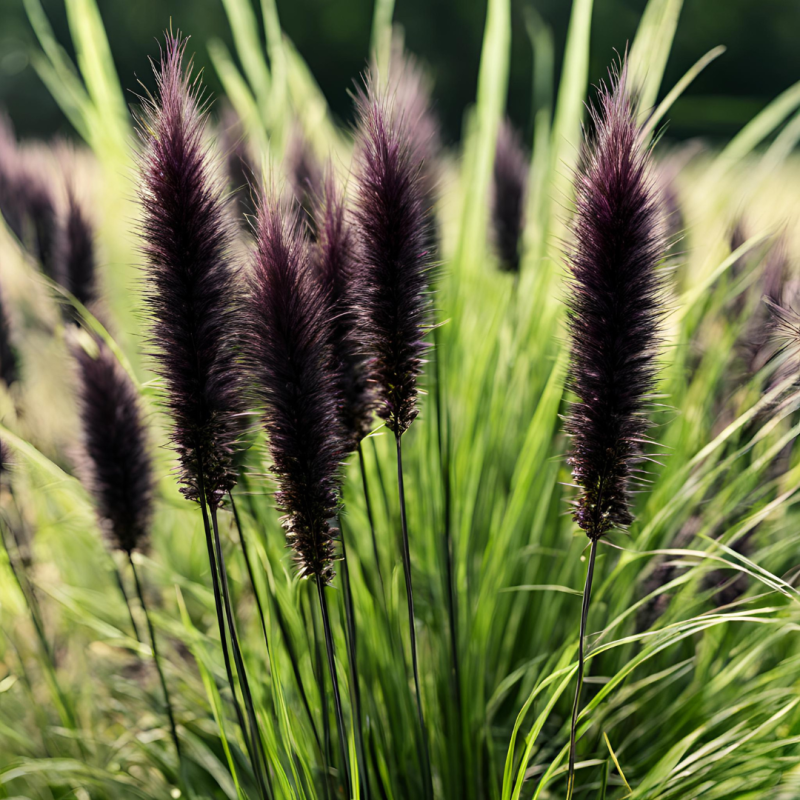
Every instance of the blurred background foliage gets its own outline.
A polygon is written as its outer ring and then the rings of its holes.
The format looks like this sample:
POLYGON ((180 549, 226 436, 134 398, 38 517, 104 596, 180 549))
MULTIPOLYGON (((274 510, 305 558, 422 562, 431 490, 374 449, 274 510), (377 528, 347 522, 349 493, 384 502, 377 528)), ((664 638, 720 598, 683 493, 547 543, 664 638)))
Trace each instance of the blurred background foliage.
MULTIPOLYGON (((795 0, 686 0, 663 84, 670 88, 703 53, 722 43, 728 48, 720 68, 705 71, 672 109, 668 136, 681 139, 700 135, 719 140, 727 138, 794 81, 800 69, 800 49, 796 43, 800 25, 800 2, 795 0)), ((435 80, 435 98, 448 140, 460 139, 463 111, 474 99, 486 7, 484 0, 398 0, 394 20, 404 29, 408 48, 428 64, 435 80)), ((311 68, 337 118, 349 123, 352 107, 348 92, 368 59, 373 0, 277 0, 281 24, 311 68)), ((173 24, 192 36, 197 64, 205 69, 205 82, 216 97, 222 93, 217 79, 204 44, 218 36, 234 51, 223 5, 216 0, 98 0, 123 88, 134 90, 137 79, 149 77, 147 58, 159 50, 153 31, 173 24)), ((0 107, 7 109, 20 135, 46 137, 56 133, 75 135, 28 61, 33 37, 21 0, 0 0, 0 107)), ((593 17, 590 77, 592 83, 603 77, 614 48, 622 52, 633 37, 646 0, 611 0, 599 4, 593 17)), ((524 20, 529 0, 512 2, 513 29, 509 87, 509 114, 525 133, 533 132, 530 111, 532 56, 524 20)), ((571 3, 566 0, 536 0, 532 4, 552 28, 556 45, 556 65, 561 63, 571 3)), ((68 25, 62 1, 42 0, 57 37, 69 49, 68 25)))

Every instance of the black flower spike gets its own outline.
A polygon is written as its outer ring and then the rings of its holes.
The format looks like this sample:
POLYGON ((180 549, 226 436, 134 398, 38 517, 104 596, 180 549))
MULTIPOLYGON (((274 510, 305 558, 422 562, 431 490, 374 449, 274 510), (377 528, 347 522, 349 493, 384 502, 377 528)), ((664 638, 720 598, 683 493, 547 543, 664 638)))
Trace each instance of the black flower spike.
POLYGON ((20 188, 24 185, 22 202, 27 221, 31 252, 38 261, 43 273, 52 280, 58 280, 56 261, 56 249, 59 236, 58 219, 55 202, 51 188, 39 171, 31 165, 24 175, 20 188))
POLYGON ((441 158, 442 142, 439 122, 433 110, 432 96, 432 82, 423 68, 415 58, 404 51, 398 38, 393 44, 390 68, 390 90, 392 94, 395 114, 405 125, 413 161, 420 165, 420 188, 427 217, 432 250, 438 250, 439 239, 435 211, 439 194, 441 178, 441 158))
POLYGON ((20 157, 13 129, 10 122, 4 114, 0 114, 0 213, 13 234, 21 241, 24 235, 25 213, 22 190, 20 184, 20 157))
POLYGON ((289 181, 296 201, 303 211, 305 220, 314 231, 314 207, 323 191, 323 170, 311 145, 298 123, 293 128, 287 151, 286 160, 289 181))
POLYGON ((363 296, 363 325, 377 390, 377 413, 398 437, 405 432, 418 414, 417 403, 418 383, 428 345, 422 340, 431 317, 427 274, 431 266, 430 237, 418 155, 412 146, 405 120, 395 113, 388 97, 379 95, 372 80, 368 80, 366 90, 357 96, 359 119, 356 158, 356 198, 355 217, 363 296))
POLYGON ((101 525, 115 547, 129 554, 145 546, 152 514, 153 474, 146 429, 135 385, 106 344, 91 341, 93 352, 77 343, 72 347, 78 371, 78 393, 82 440, 81 476, 94 499, 101 525))
POLYGON ((17 354, 11 340, 11 329, 6 310, 3 294, 0 287, 0 379, 5 383, 6 388, 10 388, 18 379, 19 375, 18 360, 17 354))
POLYGON ((498 131, 494 163, 491 210, 491 221, 492 237, 501 270, 518 274, 520 267, 529 164, 519 134, 508 119, 504 119, 498 131))
POLYGON ((328 522, 336 515, 339 503, 340 464, 348 448, 339 416, 336 380, 331 364, 329 307, 325 292, 312 275, 308 254, 308 242, 296 210, 283 215, 277 203, 262 195, 256 220, 256 249, 251 278, 248 347, 258 393, 264 404, 264 423, 269 439, 269 448, 279 489, 275 499, 285 515, 282 521, 289 541, 295 552, 301 576, 313 576, 323 587, 332 580, 336 530, 328 522))
POLYGON ((255 210, 252 200, 252 187, 256 182, 256 168, 247 141, 241 121, 236 113, 231 107, 227 107, 222 116, 220 127, 220 146, 225 158, 226 174, 230 189, 235 192, 240 212, 240 221, 246 225, 246 217, 251 216, 255 210))
POLYGON ((374 402, 368 374, 368 366, 361 342, 363 338, 358 311, 359 291, 361 284, 358 280, 353 236, 346 219, 344 196, 338 193, 331 169, 325 180, 323 196, 316 207, 315 218, 318 239, 312 253, 314 273, 324 292, 328 305, 333 363, 339 397, 340 418, 350 443, 350 449, 355 450, 360 442, 370 431, 374 402))
POLYGON ((593 542, 616 527, 625 528, 632 522, 629 485, 640 461, 649 426, 645 413, 655 386, 660 341, 659 328, 664 311, 663 282, 658 268, 666 252, 659 197, 650 178, 651 151, 640 143, 635 110, 626 92, 626 67, 612 73, 611 89, 602 84, 599 91, 599 107, 591 112, 596 134, 586 145, 582 168, 576 180, 576 212, 573 224, 574 242, 567 258, 572 275, 568 313, 572 347, 568 384, 578 398, 571 408, 565 427, 573 442, 569 461, 580 492, 574 511, 575 520, 593 542))
POLYGON ((187 40, 169 35, 157 71, 158 95, 145 100, 138 131, 145 148, 140 163, 142 181, 141 197, 144 213, 141 232, 148 285, 147 308, 152 321, 151 340, 157 361, 157 371, 166 384, 166 404, 173 418, 172 441, 179 455, 184 496, 195 501, 204 499, 215 508, 235 482, 233 459, 243 427, 244 407, 243 377, 237 363, 242 301, 238 284, 240 273, 230 250, 234 236, 229 222, 222 187, 217 179, 211 155, 202 142, 206 119, 190 67, 184 71, 182 63, 187 40))
POLYGON ((59 282, 82 304, 87 308, 92 306, 97 297, 96 259, 93 227, 84 209, 77 199, 73 187, 67 187, 67 204, 64 222, 61 227, 57 257, 57 274, 59 282))

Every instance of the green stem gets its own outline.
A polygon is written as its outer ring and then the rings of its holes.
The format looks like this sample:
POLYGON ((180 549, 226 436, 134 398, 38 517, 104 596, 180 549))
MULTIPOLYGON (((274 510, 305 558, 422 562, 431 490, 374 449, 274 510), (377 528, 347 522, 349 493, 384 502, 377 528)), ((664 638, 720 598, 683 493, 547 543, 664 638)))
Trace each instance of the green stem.
POLYGON ((371 536, 374 556, 381 589, 381 596, 384 600, 385 606, 385 591, 375 528, 372 508, 368 485, 367 473, 362 444, 360 441, 357 447, 362 480, 362 484, 365 501, 366 509, 371 536))
POLYGON ((113 570, 118 587, 127 609, 134 634, 136 639, 140 644, 143 643, 130 603, 129 597, 125 588, 122 576, 120 571, 112 557, 113 570))
POLYGON ((426 795, 429 799, 433 796, 429 746, 423 712, 419 675, 415 623, 409 540, 408 532, 404 486, 401 441, 401 435, 397 434, 395 438, 396 443, 398 487, 402 533, 402 552, 408 611, 412 665, 415 687, 416 701, 422 746, 422 756, 423 778, 426 795))
MULTIPOLYGON (((153 626, 137 571, 132 556, 132 552, 127 553, 133 575, 138 598, 147 623, 153 654, 154 661, 159 677, 165 701, 173 741, 179 762, 181 761, 181 752, 174 715, 173 708, 159 656, 155 631, 153 626)), ((117 573, 120 578, 120 585, 124 593, 124 588, 121 582, 121 576, 117 573)))
POLYGON ((567 800, 571 800, 574 791, 575 773, 576 739, 576 732, 581 690, 584 678, 584 643, 596 556, 598 539, 592 539, 590 557, 584 589, 581 615, 579 641, 579 659, 578 676, 572 712, 570 732, 569 758, 568 773, 567 800))
POLYGON ((223 600, 236 668, 238 675, 250 724, 252 741, 259 770, 258 776, 259 782, 263 785, 264 778, 261 772, 262 760, 266 773, 266 783, 269 798, 274 796, 271 785, 268 766, 259 729, 253 700, 245 667, 234 618, 223 552, 222 551, 217 518, 217 510, 215 506, 210 506, 210 514, 212 523, 216 554, 216 560, 221 582, 223 600))
POLYGON ((349 761, 347 755, 347 744, 341 700, 341 695, 336 671, 335 660, 334 642, 329 618, 327 602, 324 586, 319 579, 315 579, 319 601, 327 655, 328 666, 333 692, 335 711, 341 754, 346 799, 351 797, 349 761))

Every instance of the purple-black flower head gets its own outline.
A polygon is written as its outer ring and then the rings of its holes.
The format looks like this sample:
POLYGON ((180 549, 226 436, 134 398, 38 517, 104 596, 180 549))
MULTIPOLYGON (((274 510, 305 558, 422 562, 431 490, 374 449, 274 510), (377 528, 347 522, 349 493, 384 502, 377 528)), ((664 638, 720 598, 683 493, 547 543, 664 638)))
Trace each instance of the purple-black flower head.
POLYGON ((359 279, 355 255, 354 238, 348 224, 343 193, 338 192, 333 174, 331 169, 325 180, 323 195, 315 210, 317 237, 312 253, 313 273, 323 289, 328 307, 327 313, 331 338, 332 364, 338 390, 340 418, 353 450, 370 431, 374 406, 374 395, 369 379, 367 359, 364 350, 364 337, 359 310, 362 304, 361 292, 363 284, 359 279))
POLYGON ((0 378, 9 389, 18 379, 19 375, 19 368, 16 350, 12 342, 11 329, 3 293, 0 286, 0 378))
POLYGON ((226 107, 222 117, 220 127, 220 147, 225 157, 226 175, 230 189, 235 193, 239 207, 241 224, 246 224, 246 218, 254 214, 255 206, 252 199, 253 187, 257 185, 257 171, 245 134, 241 121, 232 107, 226 107))
POLYGON ((25 225, 24 193, 21 184, 20 163, 21 159, 13 129, 11 123, 4 114, 0 114, 0 213, 11 231, 19 240, 23 240, 25 225))
POLYGON ((93 305, 97 297, 96 259, 93 227, 85 210, 79 202, 72 187, 67 188, 67 204, 64 221, 60 231, 57 255, 57 276, 60 283, 82 304, 87 308, 93 305))
POLYGON ((363 298, 362 318, 377 394, 377 413, 397 436, 404 434, 418 413, 417 402, 418 386, 428 345, 423 339, 431 319, 428 272, 431 266, 430 234, 418 156, 412 144, 405 120, 394 112, 389 95, 379 95, 373 82, 368 80, 366 90, 357 96, 359 122, 356 147, 356 204, 354 215, 363 298))
POLYGON ((212 157, 204 142, 206 117, 198 96, 198 80, 192 78, 191 68, 182 68, 186 41, 169 35, 156 72, 158 93, 145 100, 138 131, 145 150, 140 160, 143 252, 146 260, 147 308, 151 321, 150 340, 157 364, 157 370, 165 384, 165 403, 173 419, 172 441, 180 459, 182 490, 188 499, 205 500, 215 507, 237 480, 233 460, 244 425, 246 406, 243 375, 239 357, 243 300, 240 288, 240 271, 231 251, 234 234, 226 210, 224 190, 217 177, 212 157))
POLYGON ((264 406, 264 421, 274 473, 278 485, 277 504, 286 513, 282 521, 303 577, 312 576, 326 584, 332 580, 336 532, 328 522, 336 515, 339 504, 340 466, 347 447, 339 416, 336 380, 331 364, 329 303, 324 290, 312 274, 308 251, 308 242, 296 208, 284 215, 276 202, 264 196, 260 202, 256 224, 256 249, 251 276, 248 345, 256 387, 264 406))
POLYGON ((311 145, 299 124, 295 124, 292 128, 286 156, 286 167, 292 192, 297 203, 303 211, 305 221, 314 231, 314 208, 323 190, 323 170, 311 145))
POLYGON ((153 472, 146 431, 136 388, 109 348, 104 343, 92 342, 98 351, 91 353, 78 343, 73 346, 78 375, 78 393, 82 440, 81 477, 94 499, 101 525, 115 547, 129 553, 145 546, 152 514, 153 472))
POLYGON ((576 177, 576 206, 573 224, 573 241, 567 257, 571 275, 568 320, 571 342, 571 357, 568 385, 578 398, 570 409, 565 428, 572 440, 569 461, 575 482, 580 488, 573 518, 592 540, 631 523, 630 495, 650 423, 645 415, 656 384, 661 322, 664 312, 663 283, 659 266, 666 252, 659 196, 650 177, 651 150, 641 143, 635 108, 626 92, 626 66, 612 73, 610 89, 601 84, 597 107, 591 112, 595 133, 585 144, 581 168, 576 177))
POLYGON ((432 81, 420 63, 403 49, 401 39, 396 39, 393 43, 390 67, 390 92, 392 99, 393 112, 405 127, 412 160, 420 165, 419 182, 426 215, 431 247, 435 252, 438 248, 439 240, 436 212, 441 180, 441 155, 442 145, 439 121, 433 110, 432 96, 432 81))
POLYGON ((519 134, 508 119, 504 119, 498 131, 494 163, 491 208, 491 222, 492 238, 499 261, 500 266, 503 271, 518 273, 520 268, 529 164, 519 134))

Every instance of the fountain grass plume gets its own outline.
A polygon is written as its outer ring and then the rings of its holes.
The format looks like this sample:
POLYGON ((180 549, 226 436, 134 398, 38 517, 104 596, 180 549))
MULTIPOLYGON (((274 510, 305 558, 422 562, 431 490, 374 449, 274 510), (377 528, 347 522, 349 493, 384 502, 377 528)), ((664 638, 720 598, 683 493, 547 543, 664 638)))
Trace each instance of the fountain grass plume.
POLYGON ((12 341, 10 321, 7 312, 3 289, 0 285, 0 378, 9 389, 19 379, 19 365, 17 353, 12 341))
POLYGON ((378 94, 375 82, 368 78, 365 90, 358 91, 357 102, 359 119, 356 146, 356 202, 354 216, 358 240, 358 254, 363 291, 363 325, 367 350, 371 358, 377 397, 377 413, 396 436, 402 436, 417 416, 418 385, 429 345, 423 340, 431 321, 431 305, 428 290, 428 273, 431 267, 428 224, 418 155, 410 140, 406 119, 395 113, 389 95, 378 94))
POLYGON ((310 226, 312 232, 315 231, 315 220, 314 209, 323 192, 324 176, 322 167, 311 144, 299 123, 296 122, 292 127, 286 155, 286 167, 292 192, 297 203, 303 211, 303 221, 310 226))
POLYGON ((256 223, 256 249, 251 277, 247 340, 255 387, 264 405, 264 426, 268 434, 272 468, 278 485, 277 504, 286 513, 282 520, 288 540, 294 550, 300 574, 328 585, 334 574, 336 530, 329 525, 339 508, 340 464, 348 449, 345 432, 340 420, 338 391, 331 350, 331 319, 326 292, 312 274, 308 243, 297 209, 284 213, 277 202, 263 194, 260 200, 256 223))
POLYGON ((152 517, 154 479, 146 427, 136 388, 107 345, 92 339, 91 349, 74 343, 72 349, 78 372, 78 393, 82 440, 81 477, 94 499, 101 526, 115 548, 127 553, 145 549, 152 517))
POLYGON ((355 450, 370 431, 374 407, 373 392, 369 379, 368 364, 362 341, 364 337, 359 314, 361 283, 358 279, 358 266, 355 256, 355 240, 347 219, 344 196, 337 188, 332 168, 324 179, 323 193, 315 208, 317 239, 311 254, 313 272, 323 291, 327 301, 333 370, 339 395, 339 413, 351 450, 355 450))
POLYGON ((660 193, 655 188, 651 172, 651 150, 641 142, 635 107, 626 88, 627 69, 625 64, 610 71, 610 86, 600 84, 597 105, 590 111, 594 134, 587 138, 575 182, 576 196, 571 245, 566 257, 570 273, 568 316, 571 350, 568 385, 576 397, 569 410, 564 427, 572 442, 568 460, 578 492, 572 516, 592 543, 583 598, 579 638, 579 665, 570 732, 567 798, 573 797, 575 774, 575 738, 584 667, 584 641, 598 541, 613 530, 627 528, 633 520, 631 505, 632 486, 638 475, 651 424, 647 416, 656 385, 661 338, 660 329, 665 310, 663 273, 659 269, 667 250, 660 193))
POLYGON ((92 306, 97 298, 97 267, 93 227, 84 207, 78 200, 73 186, 68 185, 66 210, 63 223, 60 227, 56 257, 57 281, 84 306, 88 308, 92 306))
POLYGON ((524 229, 528 174, 529 170, 528 157, 522 145, 520 135, 507 118, 502 121, 498 133, 494 162, 491 205, 491 228, 493 244, 498 257, 500 267, 504 272, 519 273, 522 251, 522 238, 524 229))
POLYGON ((169 34, 156 71, 158 94, 144 98, 138 129, 145 150, 140 158, 141 185, 140 198, 144 213, 141 228, 147 283, 146 307, 151 321, 150 342, 165 389, 165 403, 173 421, 172 442, 179 456, 182 493, 191 500, 205 500, 215 509, 236 480, 234 458, 244 426, 245 398, 243 376, 238 357, 242 298, 239 269, 230 250, 234 237, 216 167, 203 138, 207 119, 192 66, 182 67, 187 40, 169 34))

